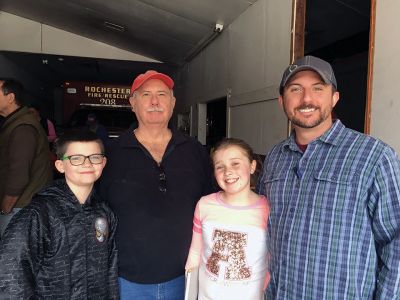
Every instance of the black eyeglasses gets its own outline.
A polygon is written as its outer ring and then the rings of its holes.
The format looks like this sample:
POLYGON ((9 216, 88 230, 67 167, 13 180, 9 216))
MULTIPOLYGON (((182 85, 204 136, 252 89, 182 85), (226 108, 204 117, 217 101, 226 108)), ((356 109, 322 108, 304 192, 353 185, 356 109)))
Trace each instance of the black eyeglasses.
POLYGON ((159 172, 159 191, 163 193, 166 193, 167 188, 166 179, 166 175, 164 169, 161 165, 158 166, 159 172))
POLYGON ((77 155, 64 156, 59 159, 63 161, 65 160, 69 160, 71 164, 71 165, 76 166, 82 165, 85 163, 86 159, 89 159, 90 163, 93 164, 100 164, 102 163, 104 159, 104 155, 102 154, 94 154, 87 156, 79 154, 75 154, 77 155))

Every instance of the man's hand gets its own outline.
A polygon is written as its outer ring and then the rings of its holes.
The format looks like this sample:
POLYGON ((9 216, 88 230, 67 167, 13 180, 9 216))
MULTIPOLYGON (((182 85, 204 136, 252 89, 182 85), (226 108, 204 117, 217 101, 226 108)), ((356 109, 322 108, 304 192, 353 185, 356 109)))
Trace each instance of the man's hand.
POLYGON ((19 197, 20 196, 13 196, 5 195, 2 200, 1 205, 1 213, 4 214, 9 214, 12 210, 16 203, 19 197))

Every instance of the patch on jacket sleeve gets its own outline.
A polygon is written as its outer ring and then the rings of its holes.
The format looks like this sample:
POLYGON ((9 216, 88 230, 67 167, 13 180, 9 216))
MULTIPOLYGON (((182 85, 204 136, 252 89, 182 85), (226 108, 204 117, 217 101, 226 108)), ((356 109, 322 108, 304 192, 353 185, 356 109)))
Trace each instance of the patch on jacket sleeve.
POLYGON ((95 220, 94 224, 95 226, 95 232, 96 238, 98 242, 102 243, 106 241, 109 234, 109 226, 106 218, 104 217, 97 217, 95 220))

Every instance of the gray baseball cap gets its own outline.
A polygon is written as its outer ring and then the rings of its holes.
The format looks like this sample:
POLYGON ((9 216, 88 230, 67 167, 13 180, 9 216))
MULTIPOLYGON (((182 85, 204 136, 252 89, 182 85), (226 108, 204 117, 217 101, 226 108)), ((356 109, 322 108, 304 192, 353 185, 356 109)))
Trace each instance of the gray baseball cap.
POLYGON ((312 70, 318 73, 326 84, 330 84, 334 86, 335 89, 337 89, 337 82, 334 73, 333 69, 329 63, 319 58, 312 56, 307 56, 300 58, 287 67, 282 77, 279 90, 281 95, 283 94, 283 89, 293 75, 300 71, 308 70, 312 70))

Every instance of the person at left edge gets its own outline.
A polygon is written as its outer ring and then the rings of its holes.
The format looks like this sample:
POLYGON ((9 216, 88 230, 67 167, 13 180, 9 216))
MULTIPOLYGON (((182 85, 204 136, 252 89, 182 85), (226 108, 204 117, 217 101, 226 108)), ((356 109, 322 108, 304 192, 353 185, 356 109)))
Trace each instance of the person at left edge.
POLYGON ((55 166, 66 178, 56 180, 36 194, 30 203, 14 216, 6 229, 0 245, 0 299, 52 299, 74 300, 89 299, 119 299, 117 271, 117 252, 114 240, 116 221, 115 215, 94 190, 94 182, 99 178, 106 163, 102 141, 93 132, 76 130, 63 133, 55 142, 57 158, 55 166))
POLYGON ((22 84, 14 79, 5 79, 0 79, 0 115, 4 117, 0 130, 0 202, 1 206, 0 223, 0 238, 7 225, 14 214, 29 203, 34 194, 52 180, 52 168, 50 160, 50 152, 46 134, 35 116, 29 112, 28 108, 24 104, 23 94, 24 92, 22 84))
POLYGON ((184 269, 191 242, 192 232, 191 227, 194 210, 197 202, 202 196, 210 193, 212 189, 211 178, 212 173, 210 159, 204 148, 197 140, 167 127, 175 105, 175 98, 173 94, 173 80, 167 75, 151 70, 135 78, 131 90, 130 103, 138 121, 138 128, 132 127, 118 138, 110 142, 107 153, 108 163, 100 183, 101 192, 116 214, 119 221, 116 237, 116 241, 119 254, 119 280, 122 299, 149 299, 182 300, 184 295, 184 269))

